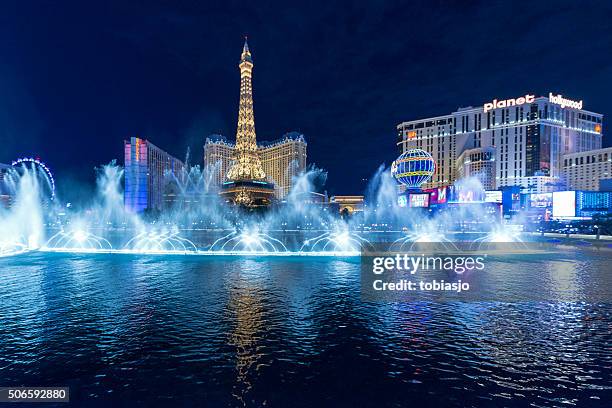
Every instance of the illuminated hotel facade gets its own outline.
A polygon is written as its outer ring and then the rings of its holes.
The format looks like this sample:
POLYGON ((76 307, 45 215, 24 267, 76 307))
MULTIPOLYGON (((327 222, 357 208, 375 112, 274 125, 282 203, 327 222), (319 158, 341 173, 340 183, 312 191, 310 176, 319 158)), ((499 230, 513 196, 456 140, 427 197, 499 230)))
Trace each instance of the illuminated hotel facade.
MULTIPOLYGON (((274 194, 276 199, 282 200, 290 191, 293 179, 306 170, 307 156, 307 144, 303 134, 296 132, 289 132, 280 139, 272 142, 263 142, 258 145, 257 149, 263 169, 268 179, 275 184, 274 194)), ((212 173, 212 178, 216 184, 221 185, 227 181, 226 175, 233 162, 235 145, 220 135, 212 135, 206 139, 204 147, 204 164, 212 173)))
POLYGON ((307 144, 303 135, 297 132, 291 132, 284 135, 282 139, 271 142, 264 142, 259 145, 258 149, 261 159, 263 168, 266 174, 271 178, 275 185, 275 198, 282 199, 287 196, 291 188, 293 179, 306 170, 307 150, 307 144))
POLYGON ((457 176, 459 179, 469 177, 474 177, 480 180, 480 182, 485 190, 494 190, 496 185, 495 174, 495 147, 481 147, 479 148, 464 150, 459 156, 457 160, 457 176))
POLYGON ((129 211, 139 213, 148 210, 162 210, 164 206, 164 189, 170 173, 178 176, 183 173, 184 165, 181 161, 144 139, 133 137, 128 141, 124 141, 125 188, 124 193, 124 206, 129 211))
POLYGON ((235 144, 230 142, 224 137, 218 134, 207 136, 204 146, 204 165, 207 170, 211 172, 212 181, 217 186, 221 186, 226 179, 227 173, 233 162, 233 159, 235 144))
POLYGON ((563 157, 563 178, 566 182, 569 190, 580 190, 601 191, 601 180, 612 180, 612 148, 603 148, 605 149, 592 150, 576 153, 568 154, 563 157))
POLYGON ((405 122, 397 126, 398 136, 397 145, 402 153, 414 147, 430 152, 436 162, 436 173, 424 187, 429 188, 451 185, 470 169, 471 165, 470 154, 461 155, 467 151, 481 152, 480 158, 487 156, 486 149, 492 148, 492 158, 482 163, 485 175, 474 171, 469 174, 484 179, 493 177, 493 182, 487 182, 486 188, 498 189, 507 186, 520 186, 532 192, 540 193, 563 189, 562 164, 563 155, 601 148, 603 115, 582 109, 583 103, 550 93, 548 96, 537 97, 530 94, 507 100, 494 100, 479 107, 461 108, 447 115, 405 122))

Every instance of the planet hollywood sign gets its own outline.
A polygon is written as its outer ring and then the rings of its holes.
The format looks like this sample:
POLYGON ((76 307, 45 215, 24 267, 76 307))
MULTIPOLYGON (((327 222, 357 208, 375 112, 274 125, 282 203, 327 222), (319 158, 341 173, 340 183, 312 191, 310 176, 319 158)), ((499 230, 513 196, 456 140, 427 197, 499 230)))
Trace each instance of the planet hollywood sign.
MULTIPOLYGON (((535 100, 535 95, 527 94, 524 96, 503 100, 499 100, 495 99, 491 102, 485 103, 483 107, 485 113, 494 109, 503 108, 522 105, 526 103, 533 103, 535 100)), ((567 107, 577 109, 582 109, 583 105, 583 100, 577 101, 565 98, 561 94, 555 95, 550 92, 548 98, 550 103, 553 103, 559 105, 563 108, 567 107)))
POLYGON ((527 95, 518 98, 503 100, 499 100, 495 99, 491 102, 485 103, 483 107, 485 113, 491 110, 500 108, 504 108, 512 106, 517 106, 522 105, 526 103, 531 103, 535 101, 535 96, 527 94, 527 95))
POLYGON ((583 101, 582 100, 578 101, 576 101, 565 98, 560 94, 559 93, 556 97, 551 93, 549 93, 549 102, 560 105, 562 109, 563 108, 568 107, 576 109, 582 109, 583 105, 583 101))

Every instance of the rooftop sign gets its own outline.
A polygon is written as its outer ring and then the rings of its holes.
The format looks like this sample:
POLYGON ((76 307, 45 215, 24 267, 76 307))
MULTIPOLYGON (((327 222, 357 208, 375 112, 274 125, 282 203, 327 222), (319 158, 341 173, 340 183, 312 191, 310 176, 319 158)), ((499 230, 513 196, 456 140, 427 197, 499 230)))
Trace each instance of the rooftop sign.
POLYGON ((558 104, 559 105, 563 108, 568 107, 578 109, 582 109, 583 105, 583 101, 582 100, 578 101, 576 101, 564 98, 560 93, 556 96, 555 96, 551 93, 549 93, 549 97, 548 98, 550 103, 558 104))
POLYGON ((535 95, 528 94, 523 97, 513 98, 515 99, 500 100, 494 99, 492 102, 486 103, 483 106, 485 113, 489 111, 494 109, 503 108, 522 105, 526 103, 532 103, 535 99, 535 95))

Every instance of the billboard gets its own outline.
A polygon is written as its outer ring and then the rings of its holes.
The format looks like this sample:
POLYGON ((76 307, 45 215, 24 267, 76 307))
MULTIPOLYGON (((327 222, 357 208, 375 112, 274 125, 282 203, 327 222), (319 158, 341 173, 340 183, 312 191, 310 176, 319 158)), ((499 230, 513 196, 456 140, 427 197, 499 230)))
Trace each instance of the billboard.
POLYGON ((433 188, 431 189, 423 189, 423 191, 429 193, 430 197, 429 200, 430 206, 432 206, 438 204, 438 190, 437 188, 433 188))
POLYGON ((420 193, 422 194, 410 194, 409 199, 409 206, 412 207, 424 208, 429 206, 429 194, 425 193, 420 193))
POLYGON ((429 193, 430 197, 429 198, 429 206, 433 206, 439 204, 443 204, 447 203, 447 187, 437 187, 439 188, 423 189, 423 191, 429 193))
POLYGON ((554 192, 552 202, 553 200, 553 217, 574 217, 576 214, 576 191, 563 191, 561 192, 554 192))
POLYGON ((447 198, 448 202, 455 203, 465 203, 480 202, 484 201, 485 197, 485 192, 481 185, 472 183, 471 184, 466 183, 462 184, 458 184, 449 187, 447 198))
POLYGON ((445 187, 441 187, 437 188, 437 202, 440 204, 446 203, 447 201, 447 194, 446 196, 447 188, 445 187))
POLYGON ((547 208, 552 206, 553 202, 553 198, 552 193, 542 193, 538 194, 530 194, 530 207, 535 208, 547 208))
POLYGON ((485 202, 500 203, 502 202, 502 192, 498 190, 493 190, 491 191, 485 191, 485 202))

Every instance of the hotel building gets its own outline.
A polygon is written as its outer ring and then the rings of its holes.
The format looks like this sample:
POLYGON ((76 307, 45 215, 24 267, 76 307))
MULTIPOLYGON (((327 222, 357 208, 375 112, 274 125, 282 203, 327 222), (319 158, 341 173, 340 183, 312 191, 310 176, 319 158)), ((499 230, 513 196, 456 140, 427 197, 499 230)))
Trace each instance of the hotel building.
POLYGON ((124 195, 124 205, 127 210, 138 213, 148 210, 162 210, 164 206, 164 190, 169 172, 178 175, 183 174, 184 164, 179 160, 152 144, 147 140, 133 137, 128 141, 124 141, 125 188, 124 195))
POLYGON ((566 183, 569 190, 582 190, 601 191, 601 180, 612 180, 612 148, 603 148, 605 149, 592 150, 576 153, 568 154, 563 156, 562 171, 563 178, 566 183))
POLYGON ((227 174, 233 162, 233 157, 235 145, 219 134, 214 134, 206 138, 204 146, 204 165, 207 170, 211 172, 212 182, 219 187, 226 179, 227 174))
POLYGON ((405 122, 397 125, 398 137, 397 144, 401 153, 412 148, 420 148, 432 154, 437 166, 436 172, 425 188, 439 187, 453 184, 463 174, 471 173, 470 166, 476 171, 478 166, 493 167, 485 171, 487 177, 492 177, 493 183, 486 183, 488 188, 497 188, 517 185, 538 193, 563 189, 562 170, 562 155, 602 148, 602 115, 582 109, 583 101, 574 101, 551 93, 547 96, 538 97, 528 94, 514 99, 494 100, 479 107, 461 108, 447 115, 405 122), (464 152, 484 148, 494 148, 491 159, 473 166, 470 155, 479 154, 478 150, 461 156, 464 152))
POLYGON ((458 178, 474 177, 478 179, 485 190, 495 190, 495 147, 479 147, 481 148, 470 149, 466 150, 460 154, 457 160, 457 174, 458 178))
MULTIPOLYGON (((275 197, 280 200, 287 196, 291 188, 293 179, 306 169, 307 153, 307 144, 303 134, 296 132, 289 132, 280 139, 272 142, 263 142, 259 144, 257 150, 260 157, 263 169, 269 180, 275 184, 275 197)), ((227 173, 233 161, 235 145, 220 135, 212 135, 206 139, 204 147, 204 164, 212 173, 213 180, 219 185, 226 181, 227 173)))
POLYGON ((286 133, 283 138, 272 142, 264 142, 259 145, 258 149, 265 173, 271 178, 275 185, 275 198, 281 199, 287 196, 291 188, 293 180, 296 177, 306 169, 307 150, 307 144, 302 134, 295 132, 286 133))

